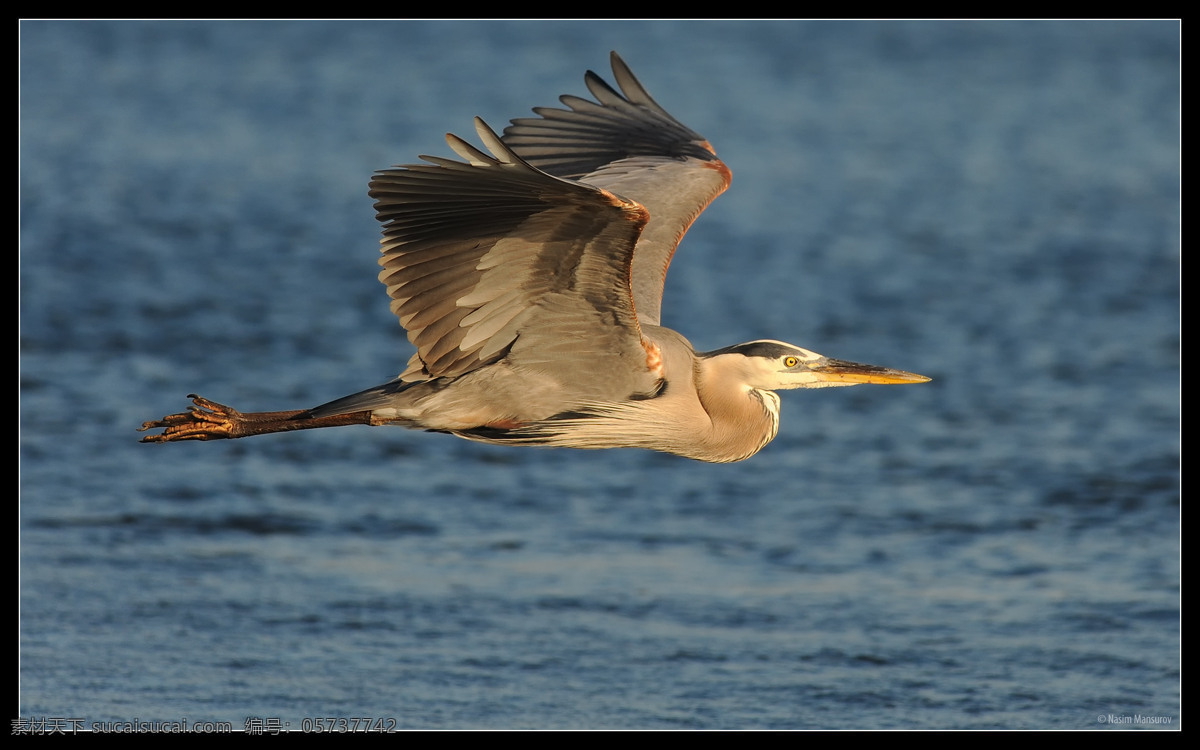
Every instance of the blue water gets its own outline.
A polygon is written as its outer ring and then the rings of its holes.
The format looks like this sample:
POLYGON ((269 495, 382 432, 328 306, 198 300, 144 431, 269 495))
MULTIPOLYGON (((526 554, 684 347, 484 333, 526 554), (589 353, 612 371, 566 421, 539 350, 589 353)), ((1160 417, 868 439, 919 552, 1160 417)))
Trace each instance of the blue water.
POLYGON ((28 22, 20 24, 20 656, 18 719, 271 721, 299 730, 307 719, 371 717, 407 728, 1178 728, 1180 724, 1180 111, 1180 28, 1172 22, 652 22, 372 23, 28 22), (139 445, 135 426, 186 406, 189 391, 250 411, 308 407, 383 381, 401 370, 411 351, 375 278, 378 230, 365 186, 372 170, 447 151, 442 133, 470 135, 475 114, 497 127, 582 86, 585 69, 607 72, 608 50, 617 49, 663 106, 710 140, 734 173, 733 186, 688 234, 669 278, 663 319, 705 350, 757 338, 782 338, 828 355, 930 374, 929 385, 784 392, 782 434, 755 458, 714 466, 641 451, 578 452, 494 447, 394 428, 344 428, 213 443, 139 445))

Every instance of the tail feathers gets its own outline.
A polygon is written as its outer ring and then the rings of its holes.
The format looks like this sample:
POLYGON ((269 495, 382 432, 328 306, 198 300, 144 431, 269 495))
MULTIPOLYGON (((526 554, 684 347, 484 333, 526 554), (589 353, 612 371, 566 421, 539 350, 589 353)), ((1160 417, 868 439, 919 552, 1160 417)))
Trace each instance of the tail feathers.
POLYGON ((316 418, 362 411, 370 411, 386 407, 395 407, 396 395, 420 383, 392 381, 357 393, 346 396, 313 408, 304 413, 301 417, 316 418))

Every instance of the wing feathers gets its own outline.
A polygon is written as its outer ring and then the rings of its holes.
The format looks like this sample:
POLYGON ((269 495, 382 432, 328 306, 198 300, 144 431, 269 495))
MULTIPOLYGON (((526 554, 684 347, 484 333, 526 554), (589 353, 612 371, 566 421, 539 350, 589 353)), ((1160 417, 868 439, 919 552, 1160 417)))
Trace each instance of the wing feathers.
POLYGON ((593 187, 554 177, 526 163, 478 118, 475 127, 489 154, 451 134, 446 141, 464 161, 422 155, 423 164, 408 165, 378 172, 370 185, 383 231, 380 278, 392 299, 392 307, 418 351, 420 377, 450 377, 465 374, 512 348, 519 337, 536 342, 544 329, 567 325, 574 340, 594 340, 580 351, 593 352, 591 361, 563 363, 563 367, 602 367, 604 357, 623 356, 641 346, 629 283, 634 245, 648 218, 643 207, 593 187))
POLYGON ((512 366, 528 366, 567 380, 583 369, 616 373, 613 389, 644 385, 630 363, 645 363, 639 321, 658 324, 663 281, 677 243, 700 211, 728 185, 729 173, 703 138, 676 120, 653 100, 615 52, 611 59, 616 88, 589 70, 584 83, 594 100, 571 95, 559 97, 565 109, 538 107, 534 117, 513 120, 501 138, 477 117, 474 125, 482 148, 450 133, 445 140, 458 159, 422 155, 422 162, 381 171, 372 179, 371 192, 383 230, 380 277, 392 299, 392 308, 418 351, 404 377, 452 377, 466 374, 503 355, 512 366))
POLYGON ((595 102, 572 94, 559 97, 566 109, 539 107, 533 110, 539 118, 517 118, 505 129, 503 141, 528 164, 560 177, 575 179, 636 201, 647 209, 651 218, 639 241, 632 266, 634 303, 642 323, 659 324, 664 279, 676 246, 700 212, 729 185, 729 172, 703 138, 671 116, 653 100, 619 56, 613 53, 610 59, 619 91, 589 70, 584 81, 595 102))

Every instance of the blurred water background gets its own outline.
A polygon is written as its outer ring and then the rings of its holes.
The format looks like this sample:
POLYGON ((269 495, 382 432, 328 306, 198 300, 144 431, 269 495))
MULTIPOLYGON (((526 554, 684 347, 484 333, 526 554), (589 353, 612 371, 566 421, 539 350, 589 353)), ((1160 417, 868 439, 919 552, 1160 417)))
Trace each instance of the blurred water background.
POLYGON ((398 728, 1178 728, 1180 699, 1180 26, 1169 22, 30 22, 20 23, 19 716, 142 721, 271 719, 292 730, 324 717, 392 718, 398 728), (918 371, 935 378, 929 385, 784 393, 782 434, 764 452, 738 465, 709 465, 648 452, 506 449, 398 429, 343 428, 227 442, 139 445, 135 426, 186 406, 189 391, 251 411, 308 407, 392 378, 411 353, 375 274, 379 231, 365 187, 372 171, 428 153, 447 156, 446 130, 470 137, 475 114, 497 127, 583 87, 586 68, 609 76, 608 51, 618 50, 662 106, 713 142, 735 181, 686 237, 668 283, 663 319, 705 350, 757 338, 781 338, 832 356, 918 371))

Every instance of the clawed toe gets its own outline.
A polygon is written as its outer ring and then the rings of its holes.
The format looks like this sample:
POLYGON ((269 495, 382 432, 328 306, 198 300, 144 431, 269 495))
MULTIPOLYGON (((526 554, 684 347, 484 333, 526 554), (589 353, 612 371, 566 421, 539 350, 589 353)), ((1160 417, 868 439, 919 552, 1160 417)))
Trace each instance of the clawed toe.
POLYGON ((231 438, 235 424, 240 420, 241 414, 234 409, 201 397, 195 394, 189 394, 194 404, 187 412, 168 415, 159 420, 144 422, 139 431, 164 428, 164 432, 143 437, 140 442, 152 443, 185 440, 205 440, 231 438))

